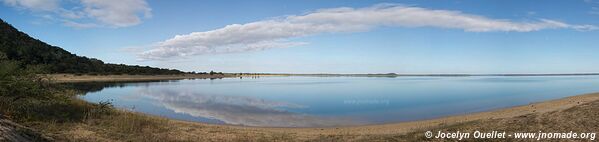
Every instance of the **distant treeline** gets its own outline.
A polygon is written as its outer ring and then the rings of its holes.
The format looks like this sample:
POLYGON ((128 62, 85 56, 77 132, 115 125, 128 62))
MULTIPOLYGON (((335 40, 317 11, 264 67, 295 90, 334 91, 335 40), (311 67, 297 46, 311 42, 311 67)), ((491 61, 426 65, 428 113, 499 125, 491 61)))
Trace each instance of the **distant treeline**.
POLYGON ((63 73, 86 74, 144 74, 148 75, 155 74, 181 74, 186 73, 179 70, 155 68, 147 66, 135 66, 120 64, 109 64, 97 59, 80 56, 71 53, 59 47, 53 46, 31 37, 25 33, 19 31, 7 23, 0 19, 0 54, 4 54, 8 60, 20 61, 21 66, 35 66, 43 70, 48 73, 63 73))

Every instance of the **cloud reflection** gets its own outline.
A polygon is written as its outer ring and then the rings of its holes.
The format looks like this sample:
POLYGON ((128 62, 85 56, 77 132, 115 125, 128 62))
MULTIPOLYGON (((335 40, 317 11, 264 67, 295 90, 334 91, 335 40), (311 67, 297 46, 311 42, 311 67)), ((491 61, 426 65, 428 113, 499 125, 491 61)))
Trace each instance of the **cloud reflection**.
POLYGON ((304 106, 290 103, 266 100, 244 96, 210 95, 202 94, 191 91, 184 91, 169 89, 151 89, 148 88, 140 90, 141 95, 157 100, 165 107, 179 113, 183 113, 198 117, 217 119, 226 123, 235 125, 258 126, 283 127, 303 127, 326 126, 350 125, 352 121, 328 118, 322 118, 286 111, 281 108, 307 108, 304 106))

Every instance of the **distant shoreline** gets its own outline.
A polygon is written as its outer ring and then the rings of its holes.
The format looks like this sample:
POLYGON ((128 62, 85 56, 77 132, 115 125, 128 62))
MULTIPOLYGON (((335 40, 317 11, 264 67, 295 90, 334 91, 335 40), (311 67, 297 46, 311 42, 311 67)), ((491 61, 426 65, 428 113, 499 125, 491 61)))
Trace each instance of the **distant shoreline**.
POLYGON ((192 79, 211 79, 245 77, 255 77, 278 76, 297 76, 320 77, 392 77, 390 78, 399 77, 461 77, 484 76, 519 76, 523 77, 530 76, 599 76, 599 73, 580 73, 558 74, 296 74, 274 73, 226 73, 222 74, 191 74, 169 75, 86 75, 64 74, 48 74, 47 77, 50 77, 53 82, 60 83, 94 82, 114 82, 137 81, 154 81, 169 80, 192 79))
POLYGON ((212 75, 208 74, 191 74, 169 75, 85 75, 63 74, 51 74, 47 75, 52 82, 59 83, 68 83, 91 82, 116 82, 139 81, 154 81, 169 80, 192 79, 216 79, 230 77, 236 77, 235 75, 229 74, 216 74, 212 75))
POLYGON ((401 74, 397 76, 592 76, 599 75, 599 73, 566 73, 564 74, 401 74))
POLYGON ((337 76, 360 77, 391 77, 414 76, 418 76, 449 77, 472 76, 598 76, 599 74, 599 73, 559 73, 537 74, 398 74, 394 73, 378 74, 330 74, 326 73, 320 74, 303 74, 283 73, 242 73, 242 76, 298 76, 312 76, 333 77, 337 76))

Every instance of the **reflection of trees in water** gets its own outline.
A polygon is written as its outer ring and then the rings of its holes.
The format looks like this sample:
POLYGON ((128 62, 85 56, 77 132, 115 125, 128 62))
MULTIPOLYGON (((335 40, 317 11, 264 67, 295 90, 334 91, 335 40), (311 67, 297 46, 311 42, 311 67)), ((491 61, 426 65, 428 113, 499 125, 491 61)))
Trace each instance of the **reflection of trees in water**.
POLYGON ((130 86, 148 86, 152 84, 158 83, 171 82, 178 82, 178 80, 161 80, 157 81, 129 81, 109 82, 91 82, 71 83, 61 83, 62 86, 68 89, 71 89, 82 92, 84 94, 102 91, 103 89, 108 88, 113 88, 117 87, 120 88, 130 86))
MULTIPOLYGON (((89 93, 98 92, 104 89, 105 88, 111 88, 118 87, 120 88, 128 86, 148 86, 152 84, 170 82, 177 82, 180 80, 155 80, 153 81, 129 81, 107 82, 90 82, 68 83, 61 83, 62 86, 68 89, 74 89, 74 90, 82 92, 84 94, 89 93)), ((208 79, 212 80, 219 79, 223 79, 221 78, 205 78, 208 79)), ((191 78, 193 79, 186 79, 189 80, 196 80, 196 78, 191 78)))

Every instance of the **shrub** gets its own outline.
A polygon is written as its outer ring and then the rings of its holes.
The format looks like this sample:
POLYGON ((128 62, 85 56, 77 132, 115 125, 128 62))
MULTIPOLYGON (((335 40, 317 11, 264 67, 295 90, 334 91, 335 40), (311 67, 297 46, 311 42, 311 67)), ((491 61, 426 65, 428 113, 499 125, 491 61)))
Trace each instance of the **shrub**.
POLYGON ((50 84, 44 76, 37 75, 40 69, 36 66, 21 67, 20 62, 3 59, 0 62, 0 114, 18 122, 41 121, 53 121, 58 122, 76 120, 83 118, 86 110, 94 106, 84 103, 73 102, 75 93, 72 91, 66 90, 52 84, 50 84))

